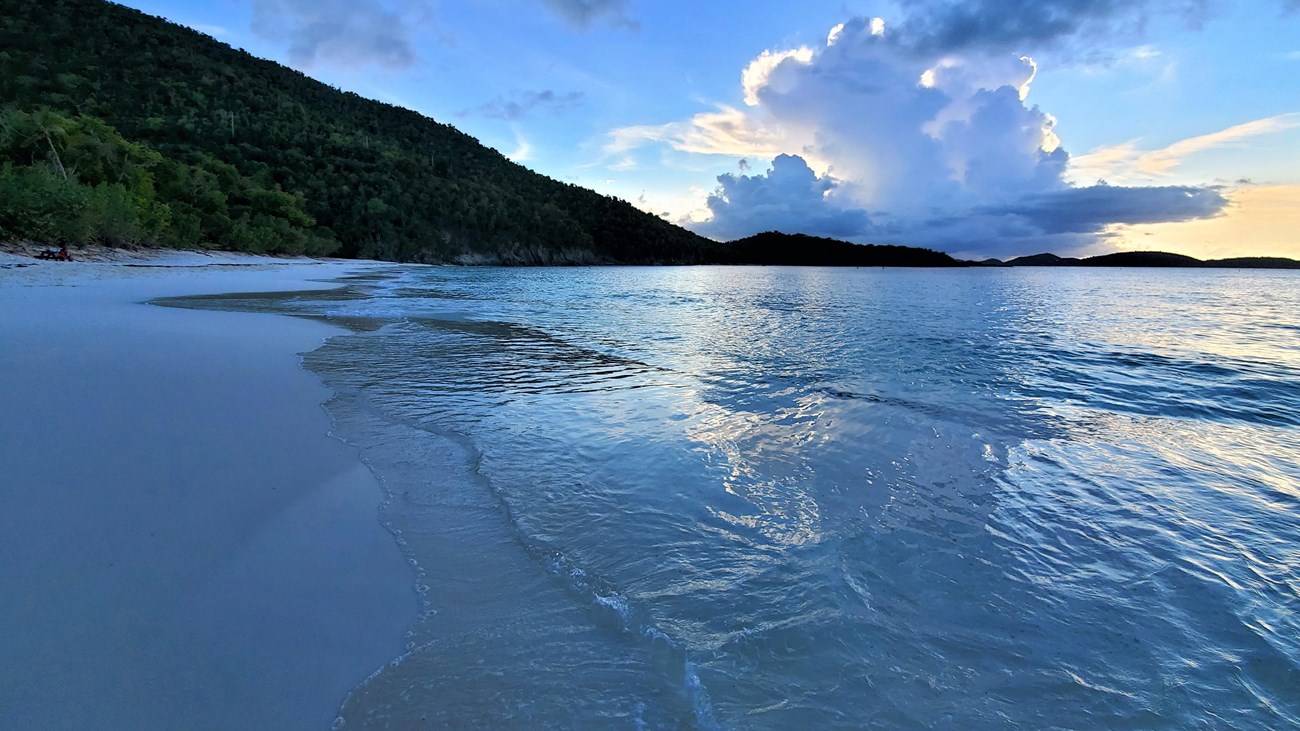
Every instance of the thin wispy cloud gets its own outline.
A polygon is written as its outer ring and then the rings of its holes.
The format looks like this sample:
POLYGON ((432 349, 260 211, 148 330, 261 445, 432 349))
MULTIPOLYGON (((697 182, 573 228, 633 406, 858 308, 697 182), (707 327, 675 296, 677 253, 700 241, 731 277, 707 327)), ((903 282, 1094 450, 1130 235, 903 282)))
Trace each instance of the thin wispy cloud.
POLYGON ((1151 45, 1142 45, 1130 50, 1126 55, 1135 61, 1142 62, 1149 61, 1163 56, 1163 52, 1151 45))
POLYGON ((456 116, 463 117, 479 117, 512 121, 518 121, 536 113, 560 114, 571 110, 580 105, 584 98, 584 94, 580 92, 558 93, 552 90, 523 91, 501 96, 475 108, 461 111, 456 116))
POLYGON ((718 105, 716 111, 698 114, 688 121, 654 125, 640 125, 618 128, 608 132, 604 150, 609 155, 620 155, 648 144, 664 144, 679 152, 705 155, 772 157, 782 152, 783 146, 780 136, 776 133, 765 129, 744 111, 725 105, 718 105))
MULTIPOLYGON (((420 60, 412 30, 433 25, 435 4, 432 0, 252 0, 252 30, 267 39, 286 43, 290 63, 301 68, 312 68, 325 65, 341 67, 378 66, 404 70, 420 60)), ((537 4, 549 11, 574 30, 585 31, 601 26, 636 30, 640 25, 631 17, 629 0, 534 0, 537 4)))
POLYGON ((1139 141, 1131 141, 1095 149, 1071 160, 1071 176, 1078 180, 1140 181, 1169 176, 1190 157, 1205 152, 1237 144, 1250 139, 1300 128, 1300 113, 1289 113, 1246 122, 1213 132, 1184 139, 1164 147, 1150 150, 1141 150, 1139 141))
POLYGON ((185 25, 200 32, 215 38, 227 37, 230 33, 229 29, 220 25, 200 23, 182 23, 185 25))
POLYGON ((1167 54, 1155 46, 1145 44, 1114 53, 1094 54, 1091 60, 1080 65, 1080 70, 1091 75, 1111 74, 1122 75, 1137 74, 1147 77, 1151 85, 1167 85, 1176 83, 1179 76, 1179 61, 1176 55, 1167 54))
POLYGON ((253 0, 252 29, 266 38, 287 41, 290 64, 304 68, 312 68, 322 65, 345 66, 377 65, 392 68, 407 68, 415 63, 418 57, 408 28, 426 18, 427 7, 419 3, 339 0, 253 0))
POLYGON ((516 145, 516 149, 505 156, 516 163, 523 163, 531 159, 533 155, 534 149, 531 143, 526 139, 518 129, 513 130, 516 145))
POLYGON ((606 24, 611 26, 634 30, 639 28, 639 24, 630 14, 630 3, 626 0, 539 0, 573 28, 579 30, 587 30, 599 24, 606 24))

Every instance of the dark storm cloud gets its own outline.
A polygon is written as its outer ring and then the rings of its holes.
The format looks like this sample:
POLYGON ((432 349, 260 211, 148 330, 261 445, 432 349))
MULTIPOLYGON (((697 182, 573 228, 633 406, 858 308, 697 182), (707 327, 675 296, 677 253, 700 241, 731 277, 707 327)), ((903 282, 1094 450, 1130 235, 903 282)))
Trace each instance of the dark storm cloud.
POLYGON ((985 49, 1026 51, 1077 36, 1113 38, 1140 35, 1148 23, 1157 18, 1170 18, 1192 25, 1198 25, 1213 10, 1214 0, 917 0, 906 5, 907 19, 903 25, 909 46, 918 51, 928 53, 985 49))
POLYGON ((772 160, 772 168, 764 174, 747 175, 725 174, 718 177, 719 188, 706 201, 713 216, 712 220, 695 226, 700 233, 721 240, 729 240, 768 230, 793 231, 815 235, 845 238, 860 237, 869 227, 869 219, 863 210, 838 206, 834 200, 835 181, 828 177, 818 177, 801 157, 793 155, 781 155, 772 160))
POLYGON ((1145 224, 1173 222, 1209 218, 1221 213, 1227 205, 1227 200, 1217 189, 1206 187, 1176 186, 1154 187, 1127 187, 1100 185, 1082 188, 1071 188, 1027 196, 1009 205, 983 207, 976 212, 991 215, 1009 215, 1021 217, 1046 234, 1073 233, 1095 233, 1112 224, 1145 224))
POLYGON ((557 93, 551 90, 518 92, 497 98, 476 108, 460 112, 458 116, 463 117, 474 116, 511 121, 517 121, 526 117, 535 112, 546 112, 557 114, 570 110, 580 104, 584 97, 582 92, 557 93))
POLYGON ((1209 218, 1222 213, 1229 201, 1216 188, 1184 186, 1146 187, 1095 186, 1061 188, 1047 192, 1018 195, 1005 203, 958 210, 940 207, 899 217, 844 203, 836 195, 842 184, 829 177, 817 177, 800 156, 782 155, 773 160, 771 169, 762 175, 719 175, 719 188, 706 200, 713 219, 691 225, 699 233, 720 240, 730 240, 769 230, 834 237, 858 242, 922 246, 973 256, 1006 256, 1047 249, 1070 253, 1098 246, 1107 227, 1116 224, 1155 224, 1209 218))

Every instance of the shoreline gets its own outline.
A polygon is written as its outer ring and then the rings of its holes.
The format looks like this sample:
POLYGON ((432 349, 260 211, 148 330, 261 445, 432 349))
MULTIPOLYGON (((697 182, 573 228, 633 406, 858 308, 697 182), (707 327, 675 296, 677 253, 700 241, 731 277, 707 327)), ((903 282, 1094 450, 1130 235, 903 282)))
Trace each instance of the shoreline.
MULTIPOLYGON (((1279 256, 1252 256, 1202 260, 1184 255, 1149 251, 1120 251, 1080 258, 1059 256, 1047 253, 1016 257, 1005 261, 997 259, 971 260, 954 259, 948 263, 926 263, 919 261, 903 263, 887 263, 879 261, 814 257, 798 261, 787 258, 779 260, 721 260, 704 262, 638 263, 607 261, 575 261, 563 263, 515 263, 483 257, 467 260, 416 263, 388 262, 373 262, 377 264, 527 269, 536 268, 603 268, 714 267, 798 267, 839 269, 952 270, 1065 269, 1101 270, 1114 269, 1201 270, 1300 271, 1300 260, 1279 256)), ((251 258, 282 262, 294 259, 216 250, 186 249, 119 249, 96 245, 71 250, 78 260, 97 262, 117 262, 127 259, 167 259, 186 258, 192 261, 251 258)), ((0 270, 13 265, 7 259, 19 258, 30 262, 41 252, 57 248, 24 242, 0 242, 0 270)), ((873 246, 886 249, 907 248, 884 245, 861 245, 833 240, 782 234, 787 239, 798 242, 808 239, 825 243, 868 249, 873 246)), ((155 266, 146 261, 128 266, 155 266)), ((367 260, 334 260, 362 262, 367 260)))
POLYGON ((404 650, 404 634, 418 613, 412 570, 378 517, 383 490, 356 450, 333 436, 324 403, 333 393, 301 365, 301 356, 342 330, 324 323, 259 313, 188 310, 148 305, 150 299, 185 295, 334 288, 328 280, 381 265, 181 252, 103 262, 44 263, 0 269, 0 459, 6 465, 0 501, 6 519, 0 540, 0 623, 12 630, 0 653, 0 726, 18 728, 328 728, 351 691, 404 650))

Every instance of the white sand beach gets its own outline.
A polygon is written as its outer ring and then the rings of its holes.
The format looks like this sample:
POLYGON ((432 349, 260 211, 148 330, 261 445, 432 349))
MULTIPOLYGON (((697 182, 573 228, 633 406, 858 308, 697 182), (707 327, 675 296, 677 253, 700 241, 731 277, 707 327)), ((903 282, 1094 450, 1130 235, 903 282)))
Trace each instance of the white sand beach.
POLYGON ((328 729, 348 691, 403 650, 403 632, 417 613, 410 569, 376 515, 382 491, 353 449, 328 436, 327 389, 299 366, 298 356, 335 332, 329 325, 274 315, 184 310, 141 304, 155 297, 223 292, 295 290, 335 286, 321 281, 374 264, 187 254, 154 255, 148 268, 121 266, 122 262, 37 262, 14 254, 0 254, 0 627, 0 729, 328 729))

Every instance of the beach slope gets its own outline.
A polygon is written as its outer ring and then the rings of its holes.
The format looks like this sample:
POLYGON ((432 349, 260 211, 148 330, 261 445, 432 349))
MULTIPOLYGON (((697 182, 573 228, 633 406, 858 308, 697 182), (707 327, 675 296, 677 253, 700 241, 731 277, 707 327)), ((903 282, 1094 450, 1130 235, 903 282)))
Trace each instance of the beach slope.
POLYGON ((375 669, 402 651, 403 631, 416 615, 411 575, 394 541, 376 520, 382 491, 352 449, 328 436, 330 420, 320 405, 330 393, 299 366, 297 356, 337 331, 325 324, 271 315, 183 310, 140 304, 155 297, 222 292, 308 289, 359 266, 342 263, 142 268, 100 263, 49 264, 0 270, 0 520, 0 728, 85 729, 328 729, 347 693, 375 669))

